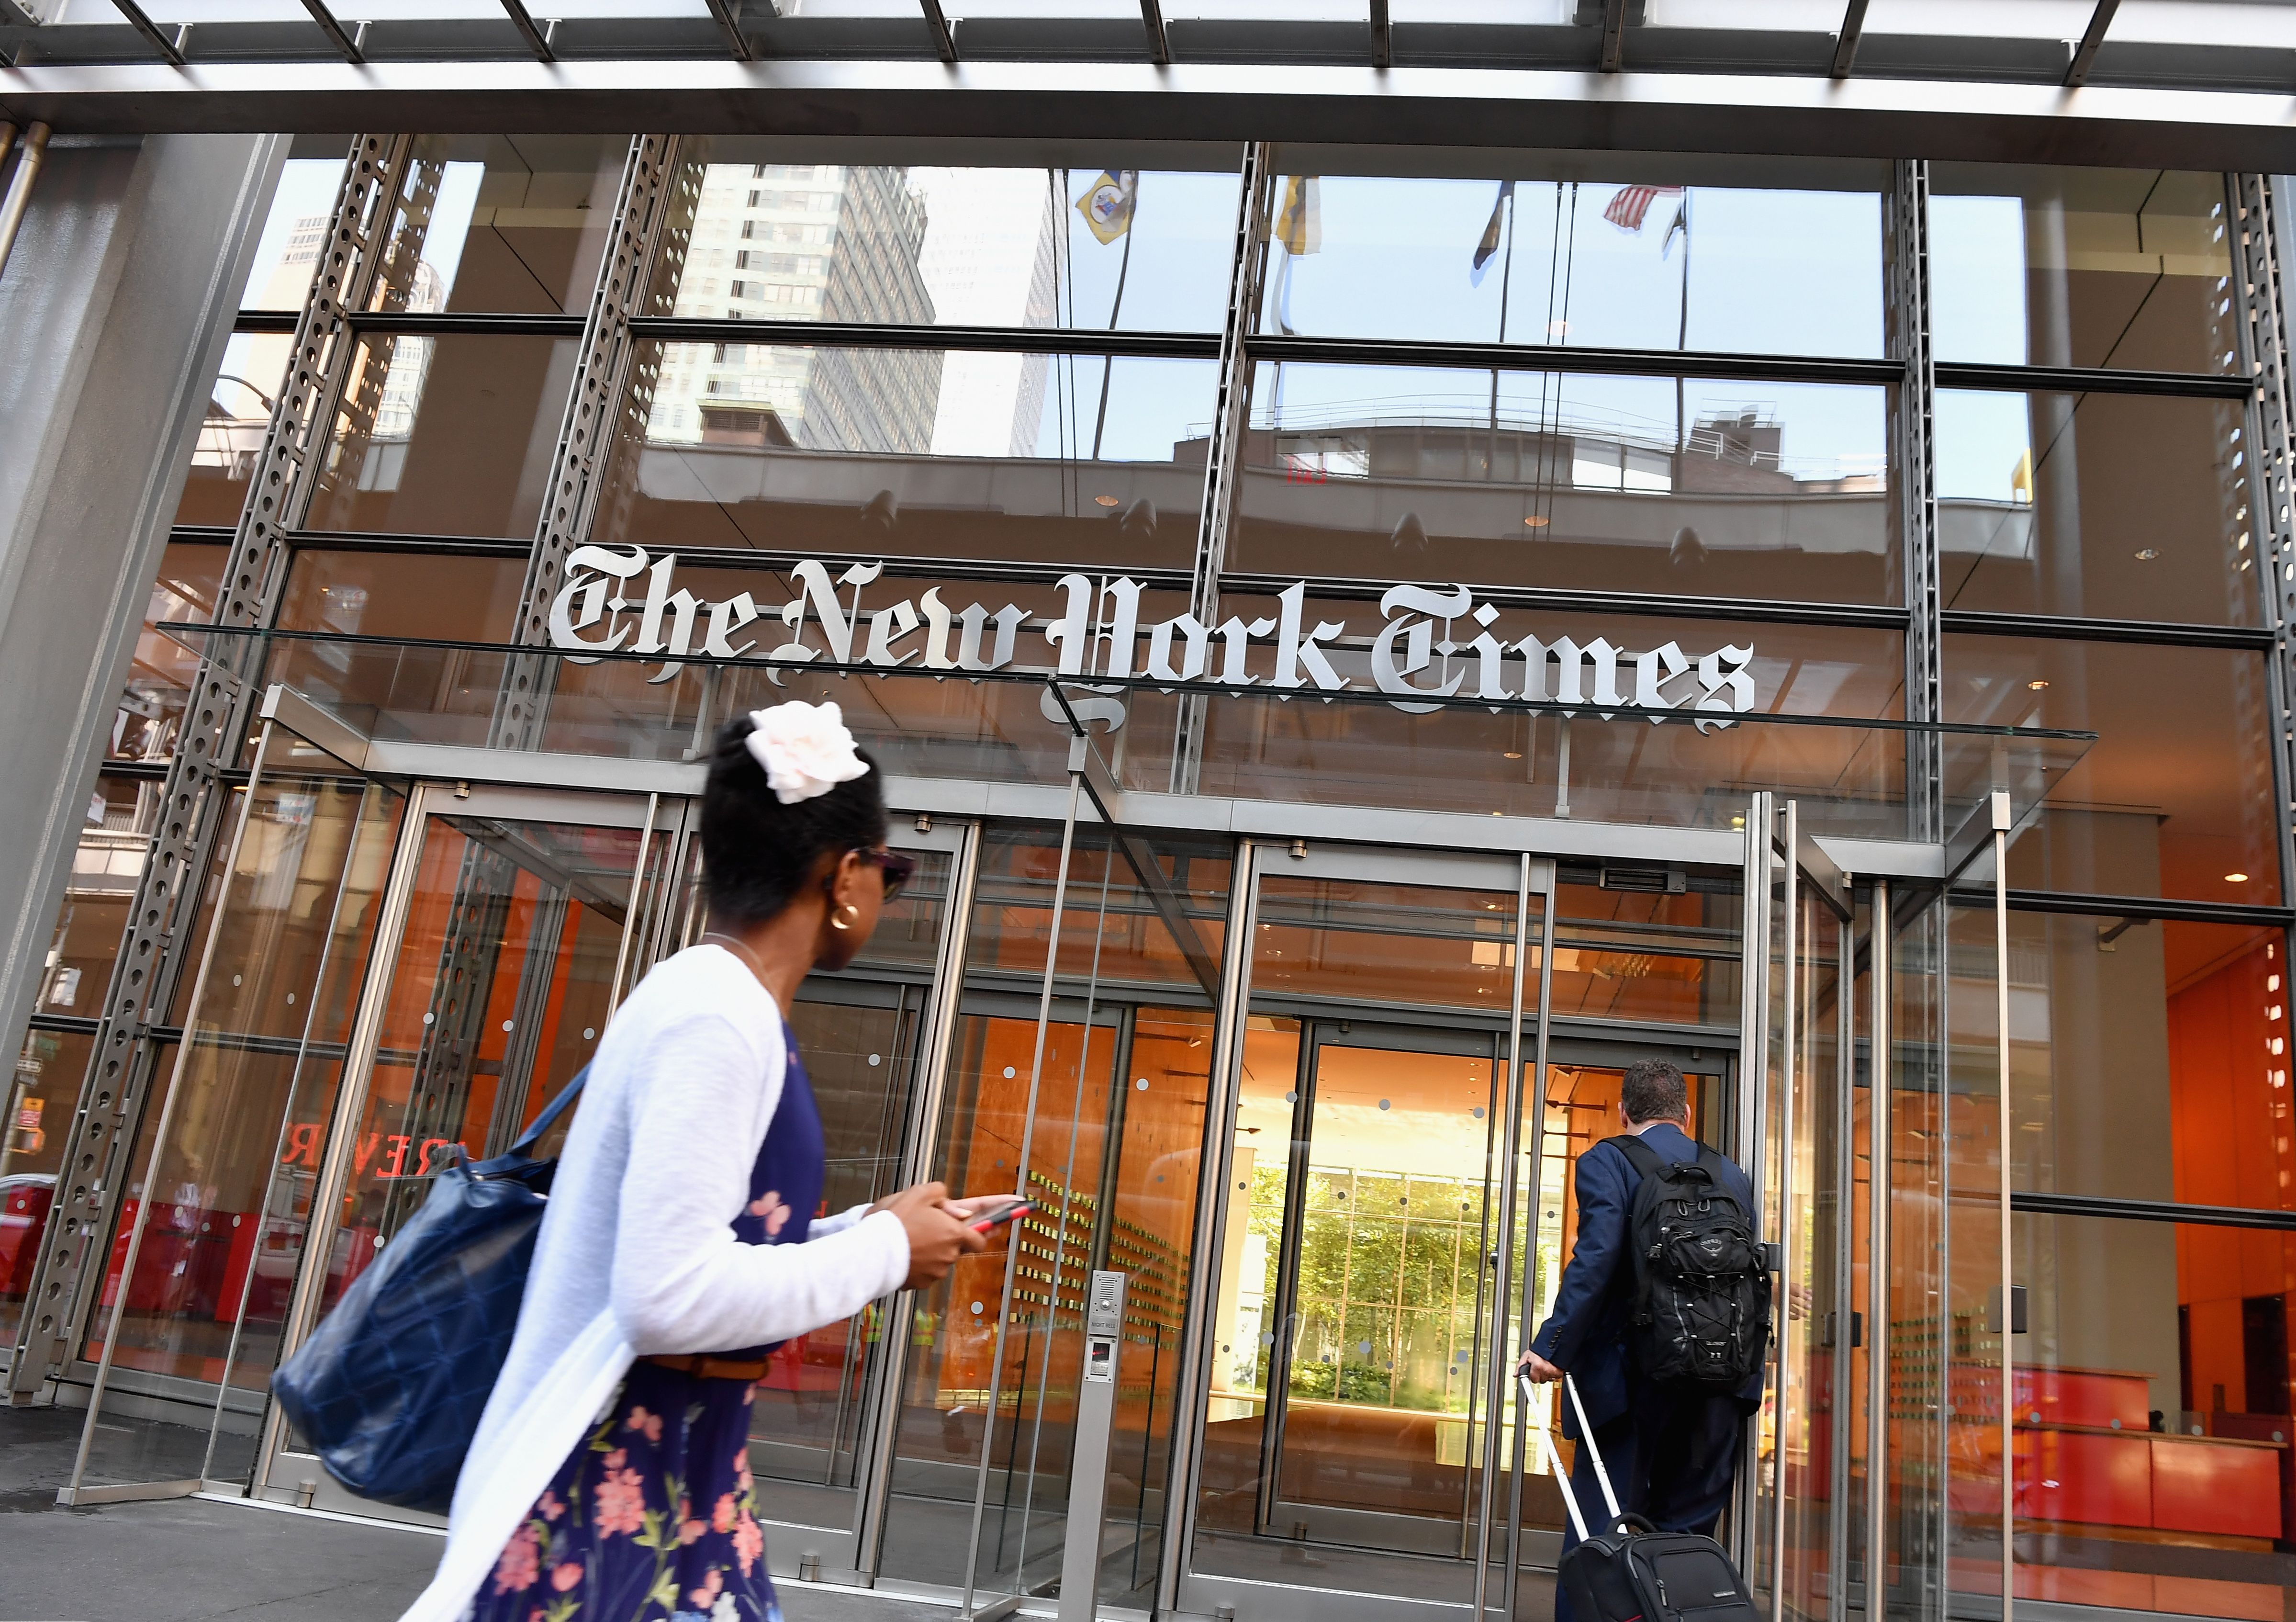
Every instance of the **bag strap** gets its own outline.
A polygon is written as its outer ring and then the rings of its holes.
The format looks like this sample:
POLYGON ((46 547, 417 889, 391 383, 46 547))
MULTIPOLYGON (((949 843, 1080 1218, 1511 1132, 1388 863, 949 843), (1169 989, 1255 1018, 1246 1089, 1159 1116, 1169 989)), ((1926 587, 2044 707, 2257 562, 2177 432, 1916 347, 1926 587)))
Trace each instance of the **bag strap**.
POLYGON ((1641 1176, 1646 1178, 1662 1173, 1671 1163, 1667 1162, 1636 1135, 1624 1132, 1603 1140, 1622 1152, 1641 1176))
POLYGON ((571 1104, 586 1084, 589 1067, 586 1063, 576 1074, 561 1093, 549 1103, 527 1129, 509 1148, 505 1154, 522 1155, 533 1149, 571 1104))

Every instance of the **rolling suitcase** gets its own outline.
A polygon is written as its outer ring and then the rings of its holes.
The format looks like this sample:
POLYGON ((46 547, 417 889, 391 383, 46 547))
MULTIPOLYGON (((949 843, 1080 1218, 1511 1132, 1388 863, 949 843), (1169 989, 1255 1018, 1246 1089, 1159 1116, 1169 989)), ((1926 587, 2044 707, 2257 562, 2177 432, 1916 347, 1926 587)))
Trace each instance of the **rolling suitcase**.
MULTIPOLYGON (((1660 1532, 1640 1516, 1621 1511, 1573 1384, 1564 1379, 1609 1512, 1604 1530, 1590 1531, 1549 1431, 1542 1426, 1538 1433, 1548 1465, 1560 1486, 1570 1523, 1581 1541, 1561 1558, 1557 1579, 1570 1600, 1577 1622, 1758 1622, 1757 1614, 1740 1575, 1718 1543, 1701 1535, 1660 1532)), ((1520 1379, 1528 1411, 1532 1384, 1525 1376, 1520 1379)))

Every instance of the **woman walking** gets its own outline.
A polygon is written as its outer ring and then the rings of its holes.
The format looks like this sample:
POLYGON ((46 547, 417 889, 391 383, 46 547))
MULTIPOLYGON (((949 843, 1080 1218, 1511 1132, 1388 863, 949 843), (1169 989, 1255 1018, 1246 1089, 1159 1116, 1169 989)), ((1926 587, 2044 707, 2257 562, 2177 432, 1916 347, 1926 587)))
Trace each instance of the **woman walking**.
POLYGON ((460 1476, 439 1572, 404 1622, 645 1622, 675 1618, 778 1622, 746 1454, 752 1388, 775 1344, 851 1315, 873 1298, 939 1280, 960 1255, 986 1246, 939 1183, 912 1187, 876 1205, 814 1220, 824 1181, 823 1129, 784 1015, 808 972, 849 965, 913 866, 884 847, 887 817, 879 777, 830 705, 790 703, 734 720, 718 734, 701 811, 708 927, 700 943, 654 967, 607 1027, 553 1186, 511 1351, 460 1476))

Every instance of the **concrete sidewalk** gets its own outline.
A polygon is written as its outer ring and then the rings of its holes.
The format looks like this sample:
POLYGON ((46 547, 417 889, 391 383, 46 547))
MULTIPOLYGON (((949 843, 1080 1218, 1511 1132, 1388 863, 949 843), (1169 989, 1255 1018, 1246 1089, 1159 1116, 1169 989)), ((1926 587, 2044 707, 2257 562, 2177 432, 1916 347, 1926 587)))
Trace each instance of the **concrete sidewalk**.
MULTIPOLYGON (((187 1499, 69 1509, 55 1504, 55 1490, 69 1480, 84 1414, 75 1410, 0 1408, 0 1622, 392 1622, 425 1585, 443 1544, 438 1534, 235 1502, 187 1499)), ((949 1622, 953 1610, 890 1597, 783 1581, 778 1584, 789 1622, 949 1622)))

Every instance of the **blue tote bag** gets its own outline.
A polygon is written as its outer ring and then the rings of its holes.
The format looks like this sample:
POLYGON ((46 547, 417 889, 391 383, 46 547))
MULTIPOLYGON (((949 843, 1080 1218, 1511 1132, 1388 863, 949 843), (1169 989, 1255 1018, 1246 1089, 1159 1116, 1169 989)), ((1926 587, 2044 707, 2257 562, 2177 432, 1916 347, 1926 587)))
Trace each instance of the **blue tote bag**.
POLYGON ((530 1151, 574 1099, 586 1079, 586 1066, 502 1156, 472 1164, 455 1148, 452 1163, 437 1171, 424 1204, 353 1283, 330 1315, 273 1377, 271 1389, 332 1478, 359 1496, 410 1509, 446 1513, 464 1456, 509 1351, 556 1161, 532 1158, 530 1151))

